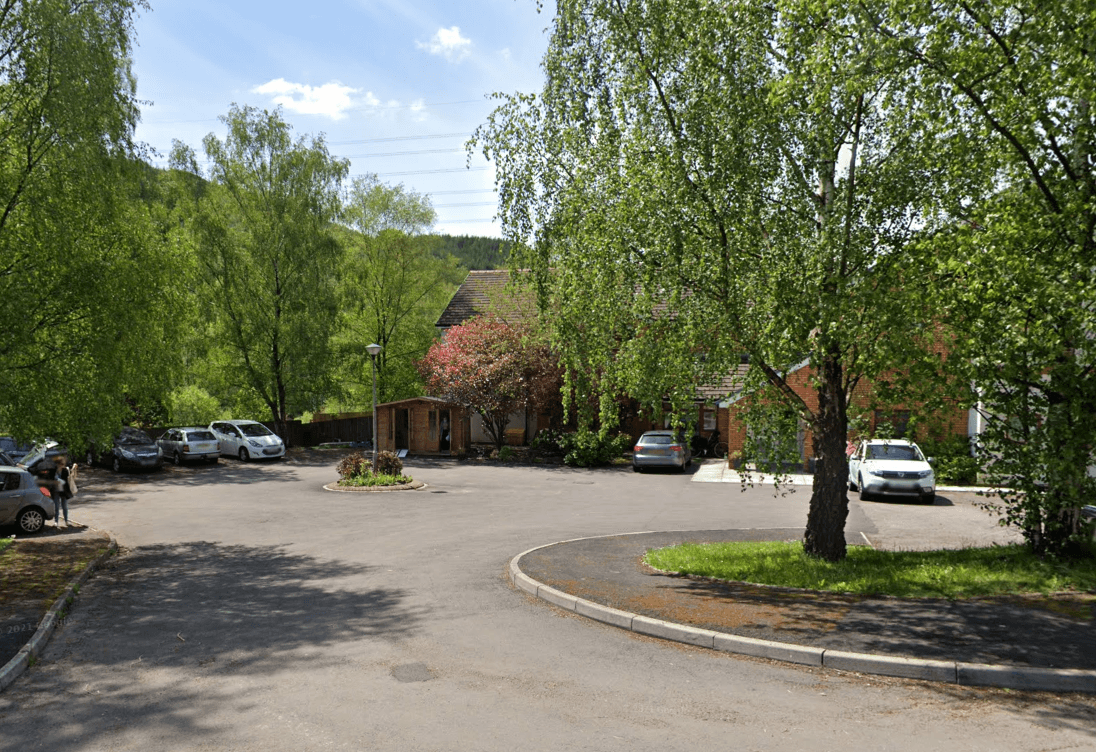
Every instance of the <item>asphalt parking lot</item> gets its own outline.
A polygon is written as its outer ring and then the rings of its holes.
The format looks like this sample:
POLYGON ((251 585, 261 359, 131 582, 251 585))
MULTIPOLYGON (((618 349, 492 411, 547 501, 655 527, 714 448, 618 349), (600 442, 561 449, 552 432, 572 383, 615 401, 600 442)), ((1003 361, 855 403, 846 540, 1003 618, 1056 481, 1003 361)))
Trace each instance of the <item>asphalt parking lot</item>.
MULTIPOLYGON (((724 655, 642 637, 566 614, 510 587, 505 571, 511 557, 537 545, 580 537, 655 530, 801 528, 806 516, 807 488, 776 496, 771 490, 692 482, 689 474, 632 474, 628 468, 586 471, 560 467, 503 467, 412 460, 407 470, 429 485, 421 491, 360 495, 326 493, 321 487, 335 478, 333 456, 315 454, 281 462, 171 468, 149 475, 90 474, 73 511, 74 520, 114 532, 125 551, 89 583, 40 662, 0 696, 0 746, 4 749, 390 749, 395 750, 624 749, 914 749, 1017 750, 1096 747, 1096 708, 1091 697, 974 690, 812 669, 724 655)), ((956 493, 927 506, 852 501, 847 529, 877 545, 914 548, 1009 539, 971 499, 956 493)))

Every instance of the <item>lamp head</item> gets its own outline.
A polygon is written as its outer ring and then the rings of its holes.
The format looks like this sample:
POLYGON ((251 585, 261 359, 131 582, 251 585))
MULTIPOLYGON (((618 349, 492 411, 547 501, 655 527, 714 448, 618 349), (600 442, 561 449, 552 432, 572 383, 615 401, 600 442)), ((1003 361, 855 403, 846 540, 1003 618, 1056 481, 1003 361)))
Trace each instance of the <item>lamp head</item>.
POLYGON ((381 352, 382 348, 379 344, 374 343, 366 346, 366 350, 371 357, 375 357, 381 352))

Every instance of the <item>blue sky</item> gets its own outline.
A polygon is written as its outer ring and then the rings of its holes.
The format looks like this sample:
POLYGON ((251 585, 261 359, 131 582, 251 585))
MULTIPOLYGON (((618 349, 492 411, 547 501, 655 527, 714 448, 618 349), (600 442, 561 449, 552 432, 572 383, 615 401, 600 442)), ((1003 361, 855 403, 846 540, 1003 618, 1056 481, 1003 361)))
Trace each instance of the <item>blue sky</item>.
POLYGON ((189 143, 202 159, 201 138, 211 132, 223 137, 224 129, 218 119, 235 103, 271 109, 279 105, 297 135, 325 133, 332 154, 351 159, 351 175, 377 173, 382 181, 430 194, 438 214, 436 232, 499 236, 492 168, 477 154, 467 171, 463 143, 495 106, 486 97, 494 91, 539 93, 543 79, 539 64, 547 43, 548 9, 538 14, 535 0, 476 0, 462 3, 409 0, 313 0, 309 3, 247 0, 152 0, 153 7, 138 18, 134 67, 140 99, 145 101, 137 137, 158 151, 157 164, 165 164, 173 138, 189 143))

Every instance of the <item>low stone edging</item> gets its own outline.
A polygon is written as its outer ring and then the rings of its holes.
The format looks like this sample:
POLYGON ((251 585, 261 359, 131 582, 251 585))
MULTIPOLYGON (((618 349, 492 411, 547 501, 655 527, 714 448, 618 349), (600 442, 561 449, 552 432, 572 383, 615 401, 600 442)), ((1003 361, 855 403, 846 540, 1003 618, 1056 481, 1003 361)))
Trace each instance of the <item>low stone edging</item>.
POLYGON ((323 486, 324 490, 338 492, 361 493, 374 493, 394 491, 417 490, 425 487, 427 485, 420 481, 413 481, 409 484, 403 484, 388 486, 358 487, 343 487, 336 481, 323 486))
POLYGON ((963 686, 977 686, 1039 691, 1096 693, 1096 671, 968 663, 849 652, 764 640, 674 623, 624 611, 571 595, 535 580, 520 570, 520 559, 538 550, 570 541, 561 541, 532 548, 517 555, 511 560, 508 571, 511 582, 521 590, 561 608, 606 624, 637 633, 720 651, 805 665, 862 673, 956 684, 963 686))
POLYGON ((110 534, 110 541, 106 550, 86 566, 83 572, 74 578, 42 618, 34 635, 0 670, 0 691, 4 690, 16 680, 23 672, 37 661, 62 618, 62 614, 75 601, 77 590, 101 564, 119 550, 114 535, 110 534))

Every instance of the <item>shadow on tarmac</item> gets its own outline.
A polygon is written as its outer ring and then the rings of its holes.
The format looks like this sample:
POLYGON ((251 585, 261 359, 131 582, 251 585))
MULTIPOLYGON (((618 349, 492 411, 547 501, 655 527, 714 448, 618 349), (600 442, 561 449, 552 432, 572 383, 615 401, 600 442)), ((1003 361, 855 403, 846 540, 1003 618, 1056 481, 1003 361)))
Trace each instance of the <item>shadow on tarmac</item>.
POLYGON ((212 689, 220 684, 200 681, 203 674, 235 677, 240 688, 247 686, 249 676, 292 675, 295 666, 313 668, 345 663, 345 653, 326 650, 333 644, 371 638, 398 640, 415 634, 427 610, 407 607, 402 589, 333 586, 333 579, 370 573, 371 567, 293 554, 284 546, 248 546, 193 542, 138 548, 110 560, 86 589, 78 613, 55 634, 44 660, 4 693, 0 714, 5 749, 108 748, 120 742, 120 729, 130 728, 162 738, 182 740, 193 749, 227 731, 212 724, 209 718, 229 707, 244 711, 256 703, 245 691, 231 694, 212 689), (57 698, 60 705, 50 710, 53 722, 46 722, 39 709, 21 706, 41 700, 43 693, 57 698), (72 652, 80 657, 79 671, 50 670, 72 652))

